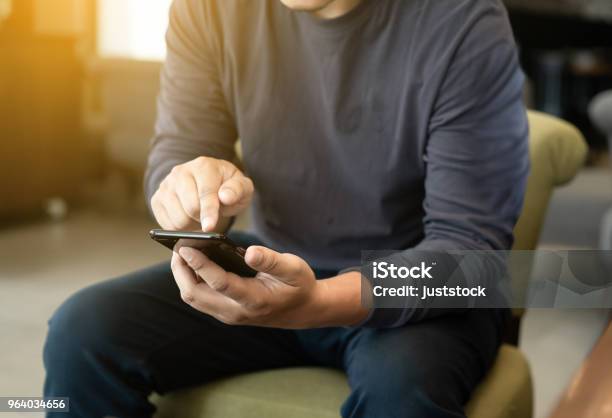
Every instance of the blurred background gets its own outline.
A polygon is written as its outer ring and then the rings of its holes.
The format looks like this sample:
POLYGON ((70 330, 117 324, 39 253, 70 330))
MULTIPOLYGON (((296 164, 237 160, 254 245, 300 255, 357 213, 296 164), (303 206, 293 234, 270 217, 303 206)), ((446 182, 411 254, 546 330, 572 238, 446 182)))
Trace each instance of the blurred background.
MULTIPOLYGON (((165 54, 164 37, 170 0, 0 0, 0 231, 0 396, 40 396, 43 379, 41 352, 48 317, 67 296, 83 286, 167 259, 170 254, 148 239, 148 231, 154 224, 145 207, 141 184, 155 115, 159 73, 165 54)), ((606 126, 610 126, 611 114, 607 114, 607 125, 588 113, 594 98, 612 88, 612 0, 506 0, 528 82, 524 94, 528 106, 563 118, 579 127, 589 143, 589 157, 586 166, 572 183, 557 191, 549 208, 540 247, 545 248, 608 248, 612 238, 606 227, 606 213, 612 205, 612 174, 609 163, 606 126)), ((572 381, 573 376, 599 339, 609 320, 608 311, 528 311, 522 325, 521 346, 530 361, 535 382, 536 417, 548 417, 572 381)), ((241 219, 238 226, 245 227, 249 219, 241 219)))

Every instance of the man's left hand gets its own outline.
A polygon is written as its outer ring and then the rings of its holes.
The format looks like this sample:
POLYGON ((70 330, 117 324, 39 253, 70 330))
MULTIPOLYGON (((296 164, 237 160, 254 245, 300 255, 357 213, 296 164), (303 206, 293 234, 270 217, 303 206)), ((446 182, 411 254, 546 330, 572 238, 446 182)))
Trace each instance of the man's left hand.
POLYGON ((246 251, 245 260, 248 265, 259 272, 254 278, 244 278, 226 271, 209 259, 201 252, 192 248, 182 247, 172 258, 172 270, 183 300, 195 309, 212 316, 224 323, 234 325, 248 325, 295 329, 321 326, 321 315, 326 309, 326 280, 316 280, 314 273, 305 261, 299 257, 291 254, 282 254, 261 246, 251 246, 246 251))

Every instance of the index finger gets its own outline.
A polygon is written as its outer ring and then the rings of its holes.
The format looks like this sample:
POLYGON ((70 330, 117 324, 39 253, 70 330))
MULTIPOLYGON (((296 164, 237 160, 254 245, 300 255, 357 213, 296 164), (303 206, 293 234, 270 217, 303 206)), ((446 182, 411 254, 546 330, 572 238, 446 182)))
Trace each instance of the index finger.
POLYGON ((210 315, 220 320, 224 320, 226 316, 232 317, 241 312, 243 308, 238 302, 216 291, 210 287, 204 281, 198 281, 196 274, 183 259, 179 254, 173 253, 172 265, 173 275, 178 286, 182 300, 192 307, 202 312, 210 315))
POLYGON ((200 208, 200 220, 203 231, 211 231, 217 224, 219 217, 220 202, 218 196, 218 191, 223 179, 221 173, 208 165, 201 165, 198 170, 192 172, 196 185, 198 193, 200 208))
POLYGON ((218 223, 219 216, 220 204, 216 191, 207 191, 200 195, 200 220, 203 232, 212 231, 218 223))

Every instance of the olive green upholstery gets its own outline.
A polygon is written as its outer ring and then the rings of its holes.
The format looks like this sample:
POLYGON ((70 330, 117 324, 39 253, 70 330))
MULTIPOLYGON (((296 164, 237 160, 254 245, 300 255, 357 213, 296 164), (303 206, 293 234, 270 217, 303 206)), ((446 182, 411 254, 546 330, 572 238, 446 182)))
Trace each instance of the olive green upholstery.
MULTIPOLYGON (((340 406, 350 391, 344 374, 340 371, 318 368, 291 368, 253 373, 233 377, 199 387, 181 391, 163 396, 153 395, 152 400, 158 407, 157 418, 289 418, 338 417, 340 406)), ((515 249, 535 249, 553 188, 572 179, 583 163, 586 155, 585 141, 574 127, 556 118, 535 112, 529 112, 531 170, 523 212, 515 230, 516 238, 515 249)), ((469 418, 530 418, 532 414, 532 387, 528 364, 519 350, 509 345, 503 345, 491 370, 479 386, 466 406, 466 413, 469 418)))
MULTIPOLYGON (((528 114, 530 131, 530 158, 531 166, 522 213, 514 229, 515 241, 512 250, 532 250, 536 248, 550 199, 555 188, 572 180, 586 160, 588 148, 582 134, 572 125, 553 116, 530 110, 528 114)), ((527 263, 525 257, 520 256, 522 263, 509 263, 515 269, 511 273, 515 289, 526 289, 531 269, 531 263, 527 263)), ((519 317, 522 313, 522 309, 514 309, 514 315, 519 317)), ((514 294, 516 300, 525 296, 524 294, 514 294)))
POLYGON ((530 131, 530 155, 531 167, 522 214, 514 230, 515 237, 514 250, 531 250, 536 248, 550 198, 555 187, 565 184, 573 178, 584 163, 587 155, 587 145, 582 135, 573 125, 552 116, 540 112, 528 111, 530 131))

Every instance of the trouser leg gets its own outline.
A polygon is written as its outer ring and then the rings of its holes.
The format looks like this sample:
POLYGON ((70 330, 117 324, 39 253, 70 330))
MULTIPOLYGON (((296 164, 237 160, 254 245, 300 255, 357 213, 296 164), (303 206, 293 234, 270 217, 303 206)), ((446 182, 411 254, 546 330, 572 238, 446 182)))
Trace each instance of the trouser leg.
POLYGON ((258 370, 303 364, 303 353, 292 331, 264 328, 228 326, 193 309, 181 301, 168 262, 124 277, 85 288, 68 299, 52 317, 44 350, 44 361, 47 374, 45 384, 45 396, 69 396, 71 413, 58 416, 99 417, 107 416, 136 418, 151 416, 155 408, 147 400, 152 391, 162 393, 207 382, 227 375, 258 370))
POLYGON ((340 410, 344 418, 451 418, 464 417, 464 407, 473 391, 494 361, 501 341, 508 312, 504 310, 475 309, 464 314, 445 316, 393 329, 346 329, 342 328, 301 331, 299 337, 310 356, 322 364, 334 367, 342 367, 348 375, 351 393, 340 410))

